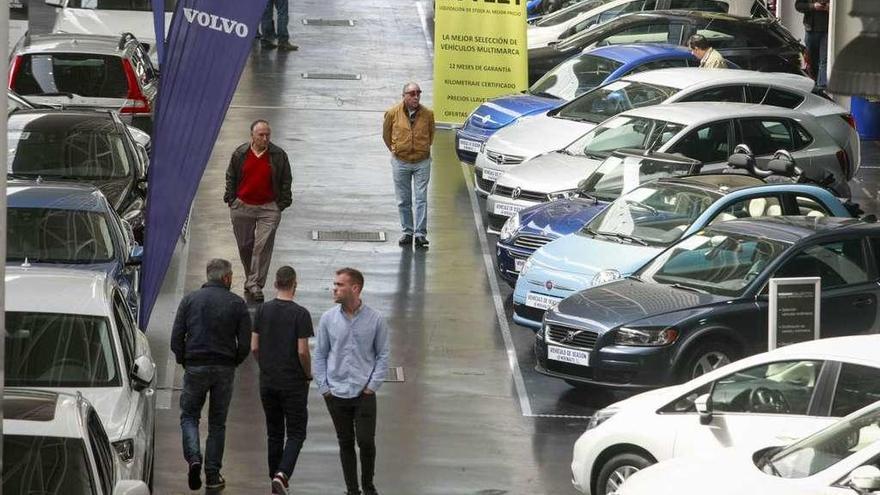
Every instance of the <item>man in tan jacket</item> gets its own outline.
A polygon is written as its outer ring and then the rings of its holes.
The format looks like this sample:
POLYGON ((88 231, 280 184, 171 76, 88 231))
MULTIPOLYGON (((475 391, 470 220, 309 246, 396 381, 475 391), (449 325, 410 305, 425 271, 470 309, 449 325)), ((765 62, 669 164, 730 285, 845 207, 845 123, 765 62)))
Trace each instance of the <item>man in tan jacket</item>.
POLYGON ((399 240, 399 246, 408 246, 415 243, 416 248, 427 248, 429 243, 427 237, 427 188, 430 176, 430 152, 435 130, 434 114, 431 110, 420 104, 421 91, 418 84, 411 82, 403 86, 403 101, 385 112, 383 128, 383 139, 392 156, 391 161, 401 225, 403 235, 399 240), (413 219, 413 195, 415 206, 415 225, 413 219))
POLYGON ((690 37, 688 41, 688 46, 693 54, 700 59, 700 68, 728 68, 728 64, 721 54, 712 48, 707 39, 703 35, 695 34, 690 37))

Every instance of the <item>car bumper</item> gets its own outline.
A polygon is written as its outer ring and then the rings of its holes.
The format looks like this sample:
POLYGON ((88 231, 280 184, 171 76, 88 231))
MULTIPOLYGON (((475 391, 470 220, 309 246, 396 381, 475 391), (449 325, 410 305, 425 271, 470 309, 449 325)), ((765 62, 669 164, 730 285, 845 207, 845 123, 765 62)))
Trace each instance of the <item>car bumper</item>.
POLYGON ((460 161, 472 165, 475 163, 477 155, 484 142, 496 131, 468 127, 467 129, 463 128, 456 131, 455 144, 456 153, 460 161))
POLYGON ((520 271, 525 261, 531 254, 535 250, 530 250, 517 248, 498 242, 496 245, 496 267, 499 274, 509 285, 515 286, 520 271))
POLYGON ((488 229, 494 233, 498 233, 508 218, 514 214, 525 208, 536 205, 541 203, 534 201, 528 201, 520 199, 514 199, 507 197, 494 194, 489 194, 486 200, 486 209, 488 220, 488 229))

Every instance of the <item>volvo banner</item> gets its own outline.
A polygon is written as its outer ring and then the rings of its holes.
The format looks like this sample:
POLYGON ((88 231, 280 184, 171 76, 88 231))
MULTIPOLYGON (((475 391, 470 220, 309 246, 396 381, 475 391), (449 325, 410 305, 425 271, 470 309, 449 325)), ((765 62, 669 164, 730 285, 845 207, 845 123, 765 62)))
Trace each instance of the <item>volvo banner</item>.
POLYGON ((436 121, 444 123, 461 124, 472 110, 488 99, 504 94, 515 93, 527 88, 526 0, 435 0, 434 108, 436 121))
POLYGON ((148 190, 144 262, 141 289, 142 302, 139 321, 145 329, 183 226, 250 50, 266 0, 179 0, 168 34, 161 74, 159 100, 154 113, 154 128, 148 190))

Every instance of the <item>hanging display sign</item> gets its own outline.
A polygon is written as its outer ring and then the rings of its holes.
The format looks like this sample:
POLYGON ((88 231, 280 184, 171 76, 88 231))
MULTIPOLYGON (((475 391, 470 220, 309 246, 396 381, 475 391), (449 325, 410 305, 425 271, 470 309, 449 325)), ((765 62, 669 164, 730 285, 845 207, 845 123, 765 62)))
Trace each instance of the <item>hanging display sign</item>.
POLYGON ((526 0, 435 0, 434 112, 438 123, 461 124, 474 109, 485 101, 500 95, 519 92, 527 88, 526 0))
POLYGON ((817 277, 800 277, 798 278, 772 278, 769 282, 769 336, 768 341, 770 350, 788 345, 820 338, 820 321, 821 279, 817 277))

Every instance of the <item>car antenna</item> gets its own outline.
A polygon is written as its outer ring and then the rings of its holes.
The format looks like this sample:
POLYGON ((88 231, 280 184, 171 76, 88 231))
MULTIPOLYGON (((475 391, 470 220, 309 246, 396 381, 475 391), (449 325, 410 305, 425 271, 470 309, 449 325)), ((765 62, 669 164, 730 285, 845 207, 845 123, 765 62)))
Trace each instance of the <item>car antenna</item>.
POLYGON ((32 266, 29 262, 28 257, 25 257, 24 261, 21 265, 22 268, 29 268, 32 266))

